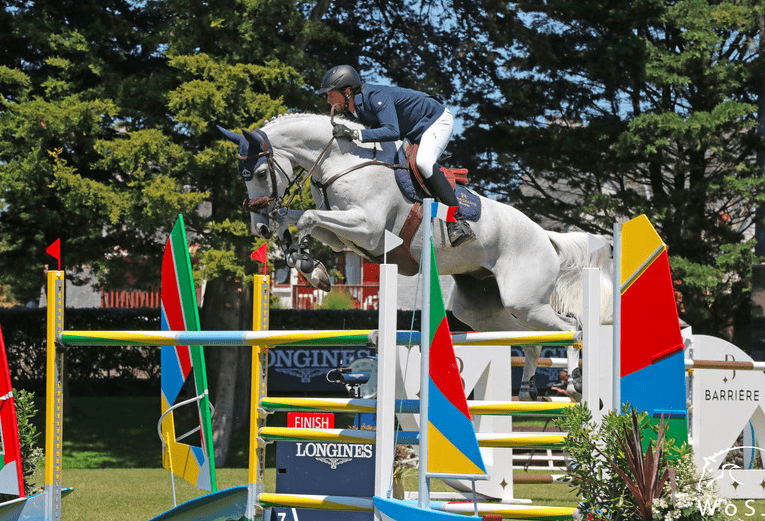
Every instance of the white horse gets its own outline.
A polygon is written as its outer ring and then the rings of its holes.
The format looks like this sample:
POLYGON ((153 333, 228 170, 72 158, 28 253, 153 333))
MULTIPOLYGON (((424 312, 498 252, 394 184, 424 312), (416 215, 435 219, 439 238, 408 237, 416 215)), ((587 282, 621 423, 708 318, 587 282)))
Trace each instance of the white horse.
MULTIPOLYGON (((269 121, 259 130, 239 134, 217 127, 227 138, 238 145, 239 171, 246 183, 249 198, 245 203, 251 211, 253 233, 268 237, 276 233, 290 260, 315 285, 328 290, 330 286, 326 271, 311 256, 310 237, 314 237, 337 251, 349 248, 368 258, 379 261, 383 257, 385 229, 398 235, 414 203, 399 190, 391 166, 374 159, 382 153, 379 144, 333 140, 331 116, 306 114, 290 114, 269 121), (298 212, 282 208, 285 192, 295 181, 294 166, 301 166, 312 178, 312 194, 320 209, 298 212), (295 223, 299 233, 297 251, 286 226, 295 223)), ((559 233, 546 231, 513 207, 481 197, 481 218, 470 224, 478 240, 455 248, 450 245, 444 223, 434 224, 433 236, 439 273, 452 275, 455 282, 452 303, 454 316, 477 331, 513 330, 576 331, 581 321, 581 289, 582 267, 601 267, 601 322, 611 319, 612 267, 609 247, 588 254, 588 234, 583 232, 559 233)), ((541 346, 527 347, 520 399, 536 399, 534 378, 541 346)), ((410 244, 413 259, 419 259, 422 232, 418 229, 410 244)), ((578 354, 569 356, 569 375, 573 374, 578 354)), ((361 128, 358 123, 343 120, 351 128, 361 128)))

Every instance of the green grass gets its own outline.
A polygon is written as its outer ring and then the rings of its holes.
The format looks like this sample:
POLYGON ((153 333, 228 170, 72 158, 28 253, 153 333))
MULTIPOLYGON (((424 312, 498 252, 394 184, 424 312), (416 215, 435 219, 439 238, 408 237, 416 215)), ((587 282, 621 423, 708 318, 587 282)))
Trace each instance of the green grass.
MULTIPOLYGON (((170 474, 165 469, 70 469, 62 472, 63 487, 73 487, 74 491, 62 501, 62 519, 68 521, 93 521, 97 520, 126 521, 147 520, 173 508, 170 474)), ((247 483, 247 469, 219 469, 217 472, 219 489, 247 483)), ((198 496, 204 493, 186 482, 176 478, 176 492, 178 504, 198 496)), ((267 486, 274 487, 275 473, 272 469, 269 473, 267 486)))
MULTIPOLYGON (((63 438, 63 469, 92 469, 115 468, 123 469, 144 468, 161 468, 161 445, 157 430, 157 423, 160 413, 159 397, 71 397, 68 406, 72 409, 64 415, 63 438)), ((227 467, 244 468, 248 466, 248 432, 233 433, 227 467)), ((44 399, 36 403, 38 411, 34 421, 41 435, 37 445, 44 446, 45 419, 44 399)))

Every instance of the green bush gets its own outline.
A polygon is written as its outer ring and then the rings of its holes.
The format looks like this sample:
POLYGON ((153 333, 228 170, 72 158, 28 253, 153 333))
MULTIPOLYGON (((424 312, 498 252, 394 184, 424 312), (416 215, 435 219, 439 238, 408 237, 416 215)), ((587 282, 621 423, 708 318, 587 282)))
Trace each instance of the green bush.
POLYGON ((33 483, 33 476, 37 472, 44 460, 44 450, 36 444, 41 433, 33 423, 33 419, 38 412, 34 402, 34 394, 23 390, 14 391, 21 456, 26 495, 31 495, 42 491, 42 488, 33 483))
POLYGON ((713 487, 699 487, 699 474, 686 443, 676 447, 674 440, 666 438, 666 429, 663 418, 657 426, 651 424, 647 413, 624 407, 621 414, 612 411, 604 416, 600 425, 595 423, 589 410, 581 405, 576 405, 554 423, 568 434, 565 441, 565 449, 569 457, 566 481, 581 494, 580 514, 588 521, 607 520, 611 521, 634 520, 696 521, 724 519, 724 507, 728 500, 719 497, 713 487), (708 503, 722 505, 715 512, 703 510, 708 503), (654 439, 643 449, 644 439, 654 439))
POLYGON ((354 298, 345 290, 337 290, 337 289, 328 293, 324 298, 321 304, 316 309, 333 310, 345 310, 354 309, 354 298))
MULTIPOLYGON (((40 433, 31 421, 37 412, 34 402, 34 394, 23 390, 16 390, 14 394, 14 401, 16 410, 21 460, 25 492, 27 496, 43 491, 41 487, 34 484, 33 477, 44 460, 44 451, 37 443, 40 433)), ((8 501, 16 498, 16 496, 5 494, 0 494, 0 502, 8 501)))

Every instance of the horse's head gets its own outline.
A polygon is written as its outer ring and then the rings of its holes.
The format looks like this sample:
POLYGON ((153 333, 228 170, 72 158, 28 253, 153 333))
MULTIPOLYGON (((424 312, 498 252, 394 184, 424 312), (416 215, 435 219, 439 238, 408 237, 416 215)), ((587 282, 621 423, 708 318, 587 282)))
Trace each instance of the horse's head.
POLYGON ((273 149, 266 134, 261 129, 253 132, 242 129, 242 134, 238 134, 217 126, 218 130, 228 139, 238 145, 238 172, 246 184, 248 192, 248 198, 245 202, 245 206, 250 212, 252 232, 268 239, 272 234, 270 215, 290 181, 292 167, 287 161, 285 166, 278 164, 274 159, 273 149))

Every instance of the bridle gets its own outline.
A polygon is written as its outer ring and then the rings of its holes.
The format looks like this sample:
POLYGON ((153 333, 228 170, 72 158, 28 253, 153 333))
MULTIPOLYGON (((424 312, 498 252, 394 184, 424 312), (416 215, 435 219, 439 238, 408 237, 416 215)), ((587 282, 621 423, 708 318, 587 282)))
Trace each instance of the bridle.
MULTIPOLYGON (((270 196, 263 196, 251 199, 247 198, 242 205, 250 212, 258 212, 269 207, 276 200, 276 210, 284 205, 284 199, 292 187, 300 182, 300 175, 296 176, 292 179, 282 167, 275 161, 272 147, 265 133, 261 130, 255 130, 253 133, 260 141, 262 152, 258 153, 257 157, 266 157, 267 171, 270 178, 272 190, 270 196), (284 196, 280 195, 278 190, 277 175, 277 170, 287 181, 287 186, 284 192, 284 196)), ((244 161, 251 159, 251 156, 244 156, 238 152, 237 159, 244 161)))
MULTIPOLYGON (((258 157, 266 156, 267 164, 267 170, 270 177, 272 190, 270 196, 263 196, 253 199, 247 198, 242 205, 250 212, 258 212, 268 207, 276 200, 276 204, 270 213, 270 217, 274 215, 282 208, 289 208, 297 193, 301 192, 305 180, 310 179, 314 171, 325 155, 334 140, 334 136, 330 139, 306 175, 305 170, 291 179, 281 166, 274 160, 273 149, 267 136, 262 130, 257 130, 252 133, 259 139, 263 151, 259 153, 258 157), (288 183, 283 195, 279 195, 276 174, 276 169, 284 176, 288 183), (296 185, 301 189, 290 193, 291 188, 296 185)), ((331 122, 334 126, 334 112, 339 105, 332 105, 330 115, 331 122)), ((238 152, 237 156, 239 160, 249 160, 250 156, 243 156, 238 152)))

